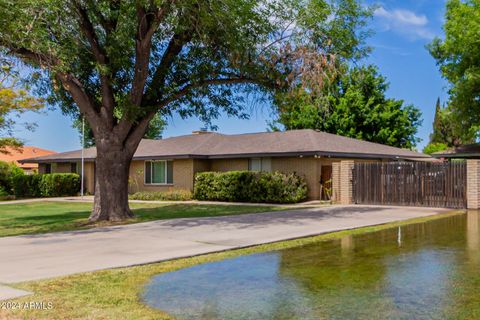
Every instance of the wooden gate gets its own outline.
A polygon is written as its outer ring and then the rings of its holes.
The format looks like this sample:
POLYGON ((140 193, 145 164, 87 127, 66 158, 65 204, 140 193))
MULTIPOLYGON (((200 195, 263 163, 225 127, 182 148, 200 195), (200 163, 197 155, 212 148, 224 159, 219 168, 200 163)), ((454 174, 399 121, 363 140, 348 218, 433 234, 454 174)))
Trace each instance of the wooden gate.
POLYGON ((363 204, 399 205, 456 208, 466 208, 466 162, 431 163, 427 162, 391 162, 389 163, 355 163, 353 171, 353 203, 363 204))

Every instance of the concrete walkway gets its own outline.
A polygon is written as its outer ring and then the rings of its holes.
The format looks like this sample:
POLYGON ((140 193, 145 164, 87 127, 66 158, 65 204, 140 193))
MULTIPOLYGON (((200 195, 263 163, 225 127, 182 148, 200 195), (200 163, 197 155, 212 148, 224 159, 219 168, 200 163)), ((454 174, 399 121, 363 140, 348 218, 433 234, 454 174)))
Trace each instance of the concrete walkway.
POLYGON ((32 292, 16 289, 9 287, 0 285, 0 300, 5 300, 12 299, 28 295, 33 294, 32 292))
MULTIPOLYGON (((135 265, 226 250, 335 231, 385 223, 432 215, 450 210, 442 209, 370 206, 333 206, 276 212, 220 217, 162 220, 129 225, 98 228, 80 231, 0 238, 0 283, 6 284, 110 268, 135 265)), ((6 297, 0 289, 0 300, 6 297)))

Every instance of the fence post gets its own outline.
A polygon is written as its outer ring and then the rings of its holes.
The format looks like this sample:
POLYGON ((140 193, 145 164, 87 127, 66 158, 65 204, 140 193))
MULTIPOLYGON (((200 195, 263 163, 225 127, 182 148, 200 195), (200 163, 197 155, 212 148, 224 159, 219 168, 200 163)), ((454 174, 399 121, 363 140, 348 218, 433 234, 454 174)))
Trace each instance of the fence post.
POLYGON ((476 159, 468 159, 467 162, 467 209, 480 209, 480 160, 476 159))
POLYGON ((341 160, 340 163, 340 203, 344 205, 353 204, 353 174, 354 160, 341 160))

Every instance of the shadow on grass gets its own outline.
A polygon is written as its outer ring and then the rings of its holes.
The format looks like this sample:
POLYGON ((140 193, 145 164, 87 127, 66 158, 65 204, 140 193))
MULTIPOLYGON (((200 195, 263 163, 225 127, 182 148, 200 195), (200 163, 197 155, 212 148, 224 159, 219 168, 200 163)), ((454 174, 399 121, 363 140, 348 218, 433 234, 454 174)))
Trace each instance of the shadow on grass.
MULTIPOLYGON (((21 206, 15 210, 15 215, 4 219, 0 221, 0 237, 20 235, 28 235, 43 234, 51 232, 73 232, 78 229, 84 232, 106 232, 108 227, 114 230, 119 227, 129 224, 169 219, 209 217, 207 218, 265 212, 279 210, 279 207, 269 207, 263 206, 255 207, 251 206, 225 205, 220 206, 216 205, 188 204, 170 204, 166 205, 158 205, 154 207, 133 206, 132 210, 136 217, 120 222, 100 222, 92 223, 87 220, 90 214, 90 210, 74 211, 69 212, 67 208, 58 208, 59 213, 50 213, 56 209, 49 206, 48 212, 42 214, 46 208, 30 208, 28 212, 23 212, 21 206)), ((178 226, 188 227, 189 225, 182 222, 178 226)), ((190 222, 194 225, 204 222, 190 222)), ((174 222, 171 226, 176 226, 174 222)))

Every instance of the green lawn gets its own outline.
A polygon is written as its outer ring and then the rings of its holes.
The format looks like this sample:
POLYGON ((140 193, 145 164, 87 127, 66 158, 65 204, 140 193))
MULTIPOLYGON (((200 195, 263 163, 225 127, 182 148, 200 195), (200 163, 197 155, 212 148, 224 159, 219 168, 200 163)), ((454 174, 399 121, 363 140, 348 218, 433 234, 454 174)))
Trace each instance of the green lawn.
POLYGON ((457 214, 457 211, 452 213, 421 218, 375 226, 337 232, 312 237, 261 245, 253 247, 222 252, 146 265, 85 273, 52 279, 15 284, 17 288, 31 291, 36 294, 12 300, 21 306, 32 301, 52 304, 52 309, 47 310, 9 309, 0 309, 0 319, 160 319, 170 319, 167 314, 144 305, 140 298, 144 286, 152 276, 160 273, 173 271, 198 264, 249 254, 295 247, 326 240, 339 239, 347 235, 351 235, 371 232, 413 223, 423 222, 457 214))
MULTIPOLYGON (((0 237, 28 234, 85 229, 107 224, 89 224, 86 222, 93 204, 89 203, 80 203, 50 202, 46 201, 44 202, 38 202, 19 204, 8 204, 0 205, 0 237)), ((122 223, 135 223, 163 219, 218 216, 233 215, 281 210, 287 209, 281 206, 252 206, 230 205, 182 204, 164 204, 132 203, 131 207, 134 211, 136 217, 122 223)))

